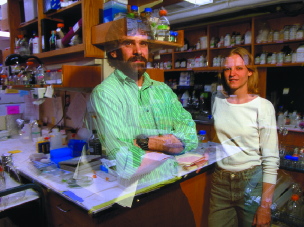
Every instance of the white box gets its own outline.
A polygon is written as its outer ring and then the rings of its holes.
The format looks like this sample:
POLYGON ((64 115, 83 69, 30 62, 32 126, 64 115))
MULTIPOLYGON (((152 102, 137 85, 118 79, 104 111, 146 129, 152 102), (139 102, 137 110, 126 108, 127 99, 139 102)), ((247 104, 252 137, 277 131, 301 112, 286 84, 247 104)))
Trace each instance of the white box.
POLYGON ((11 94, 7 94, 3 93, 5 94, 0 94, 0 104, 3 104, 8 103, 6 104, 15 103, 24 103, 24 97, 19 94, 20 93, 11 94))
POLYGON ((38 17, 37 4, 37 0, 24 0, 24 8, 25 22, 32 20, 38 17))

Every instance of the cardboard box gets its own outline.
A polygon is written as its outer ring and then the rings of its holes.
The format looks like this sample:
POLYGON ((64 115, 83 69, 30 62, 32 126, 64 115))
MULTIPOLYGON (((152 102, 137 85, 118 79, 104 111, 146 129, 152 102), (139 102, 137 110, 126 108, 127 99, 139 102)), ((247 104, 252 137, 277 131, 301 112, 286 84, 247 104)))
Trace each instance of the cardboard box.
POLYGON ((37 4, 37 0, 26 0, 22 1, 24 2, 24 8, 25 22, 32 20, 38 17, 37 4))
POLYGON ((7 7, 7 3, 2 5, 1 6, 2 20, 7 19, 8 18, 8 14, 7 9, 8 11, 7 7))

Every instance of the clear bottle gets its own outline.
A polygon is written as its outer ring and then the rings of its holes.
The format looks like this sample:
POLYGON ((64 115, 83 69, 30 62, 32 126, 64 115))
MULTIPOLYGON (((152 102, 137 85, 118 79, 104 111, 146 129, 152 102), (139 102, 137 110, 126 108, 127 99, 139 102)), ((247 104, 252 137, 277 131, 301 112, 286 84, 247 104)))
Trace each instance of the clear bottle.
POLYGON ((21 41, 20 39, 20 43, 19 54, 22 55, 30 55, 30 52, 29 43, 26 37, 24 36, 23 35, 21 41))
POLYGON ((26 63, 27 67, 25 68, 25 72, 24 72, 26 75, 27 79, 27 83, 23 83, 26 85, 31 84, 36 84, 36 67, 34 66, 34 62, 30 61, 27 61, 26 63))
POLYGON ((157 40, 164 41, 168 41, 169 37, 170 25, 169 21, 166 16, 167 15, 167 11, 163 8, 161 10, 160 8, 159 15, 160 17, 157 24, 156 37, 157 40))
POLYGON ((56 32, 57 31, 53 30, 51 31, 51 35, 49 39, 50 50, 55 50, 56 48, 56 32))
POLYGON ((301 208, 299 198, 300 198, 298 194, 293 194, 287 204, 287 212, 289 216, 290 221, 295 224, 297 224, 302 216, 300 212, 302 210, 300 210, 301 208))
POLYGON ((35 30, 34 32, 33 30, 32 35, 29 40, 29 44, 30 54, 33 54, 33 40, 37 34, 35 30))
POLYGON ((37 79, 37 83, 38 85, 42 85, 46 84, 46 70, 44 66, 42 65, 40 65, 37 69, 36 77, 37 79))
POLYGON ((91 155, 102 155, 102 147, 100 141, 98 137, 97 132, 96 130, 92 130, 93 135, 89 141, 89 151, 91 155))
POLYGON ((296 53, 296 62, 304 62, 304 43, 301 43, 299 47, 297 48, 296 53))
POLYGON ((0 85, 5 86, 9 85, 8 84, 8 77, 9 75, 8 68, 9 67, 6 66, 2 67, 2 69, 0 75, 1 79, 0 77, 0 85))

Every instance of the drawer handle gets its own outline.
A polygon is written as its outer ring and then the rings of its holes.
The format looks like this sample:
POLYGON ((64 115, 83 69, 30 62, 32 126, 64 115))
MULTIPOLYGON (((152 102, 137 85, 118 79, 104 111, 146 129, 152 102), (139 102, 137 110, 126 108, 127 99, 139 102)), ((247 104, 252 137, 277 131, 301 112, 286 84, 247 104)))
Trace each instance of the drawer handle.
POLYGON ((63 212, 66 213, 70 211, 70 209, 66 210, 65 210, 61 208, 62 204, 60 204, 56 206, 57 208, 58 209, 63 212))

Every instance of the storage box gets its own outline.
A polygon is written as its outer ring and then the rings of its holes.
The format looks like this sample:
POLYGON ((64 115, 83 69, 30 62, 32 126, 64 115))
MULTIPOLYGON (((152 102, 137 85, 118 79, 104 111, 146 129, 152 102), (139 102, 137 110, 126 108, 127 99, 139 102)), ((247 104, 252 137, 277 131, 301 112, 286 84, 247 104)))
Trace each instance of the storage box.
POLYGON ((38 17, 37 4, 37 0, 26 0, 22 1, 24 2, 24 8, 25 22, 32 20, 38 17))
POLYGON ((104 23, 108 22, 113 21, 116 14, 119 13, 127 13, 127 6, 128 5, 124 4, 114 1, 109 1, 104 4, 104 12, 103 10, 104 17, 103 21, 104 23))
POLYGON ((3 20, 8 18, 8 14, 7 9, 8 11, 7 7, 7 3, 2 5, 1 4, 1 8, 2 20, 3 20))

